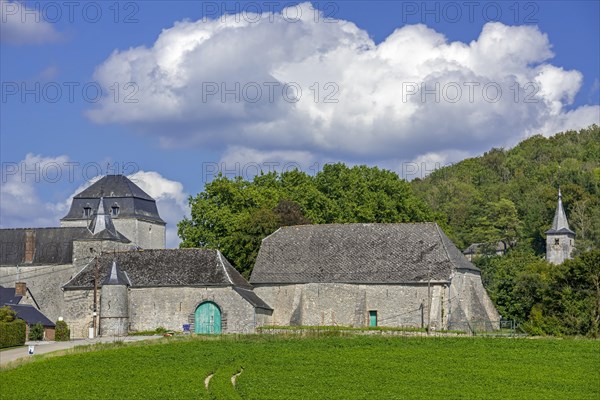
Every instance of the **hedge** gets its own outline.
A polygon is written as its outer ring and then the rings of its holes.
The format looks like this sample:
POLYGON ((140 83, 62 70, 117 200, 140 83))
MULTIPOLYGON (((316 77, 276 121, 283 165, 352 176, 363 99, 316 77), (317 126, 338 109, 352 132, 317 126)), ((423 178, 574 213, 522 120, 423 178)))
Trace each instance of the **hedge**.
POLYGON ((26 324, 23 320, 17 319, 12 322, 0 322, 0 348, 10 347, 24 345, 26 340, 26 324))
POLYGON ((38 322, 32 326, 30 326, 29 333, 29 340, 36 341, 40 341, 44 339, 44 328, 42 324, 38 322))
POLYGON ((69 341, 70 339, 70 330, 68 326, 65 321, 59 321, 56 323, 55 332, 55 341, 69 341))

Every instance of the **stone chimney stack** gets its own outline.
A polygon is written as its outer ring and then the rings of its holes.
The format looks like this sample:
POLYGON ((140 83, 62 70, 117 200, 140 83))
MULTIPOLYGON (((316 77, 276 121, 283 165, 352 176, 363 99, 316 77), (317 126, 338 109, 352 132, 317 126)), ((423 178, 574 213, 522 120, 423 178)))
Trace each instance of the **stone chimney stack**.
POLYGON ((22 282, 17 282, 15 285, 15 296, 26 296, 27 288, 26 283, 22 282))

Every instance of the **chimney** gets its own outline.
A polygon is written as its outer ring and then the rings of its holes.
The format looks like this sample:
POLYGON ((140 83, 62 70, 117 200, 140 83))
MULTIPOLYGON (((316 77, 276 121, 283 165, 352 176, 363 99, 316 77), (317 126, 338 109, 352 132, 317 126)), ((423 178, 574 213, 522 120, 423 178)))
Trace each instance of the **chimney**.
POLYGON ((32 263, 33 261, 35 250, 35 231, 33 230, 26 230, 25 243, 25 247, 24 262, 27 263, 32 263))
POLYGON ((27 288, 26 283, 22 282, 17 282, 15 285, 15 296, 26 296, 27 288))

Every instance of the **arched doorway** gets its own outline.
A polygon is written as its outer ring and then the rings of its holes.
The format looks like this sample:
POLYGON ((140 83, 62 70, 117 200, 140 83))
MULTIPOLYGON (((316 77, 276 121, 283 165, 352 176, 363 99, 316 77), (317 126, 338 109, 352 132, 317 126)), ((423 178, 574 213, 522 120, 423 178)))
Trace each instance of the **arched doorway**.
POLYGON ((215 303, 211 302, 202 302, 197 308, 195 312, 195 333, 200 334, 221 334, 221 311, 215 303))

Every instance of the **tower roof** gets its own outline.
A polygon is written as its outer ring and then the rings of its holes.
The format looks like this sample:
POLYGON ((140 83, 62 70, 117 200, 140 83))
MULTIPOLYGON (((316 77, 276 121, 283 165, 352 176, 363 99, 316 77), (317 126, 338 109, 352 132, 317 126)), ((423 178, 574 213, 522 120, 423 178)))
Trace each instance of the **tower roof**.
POLYGON ((64 221, 83 220, 87 220, 92 213, 96 213, 99 210, 101 201, 104 209, 108 211, 114 211, 111 217, 121 219, 135 219, 144 220, 165 225, 165 223, 160 216, 154 199, 124 175, 107 175, 102 178, 81 192, 74 196, 69 212, 62 220, 64 221))
POLYGON ((74 198, 85 198, 116 197, 133 197, 153 201, 155 200, 124 175, 106 175, 96 182, 75 196, 74 198))
POLYGON ((567 218, 563 207, 562 200, 562 193, 559 187, 558 198, 558 202, 554 217, 552 226, 550 230, 546 231, 547 234, 563 233, 567 233, 574 234, 574 233, 569 227, 567 218))
POLYGON ((118 285, 131 286, 131 283, 128 278, 126 274, 121 270, 116 261, 116 259, 113 259, 111 270, 109 274, 106 277, 101 286, 108 285, 118 285))

